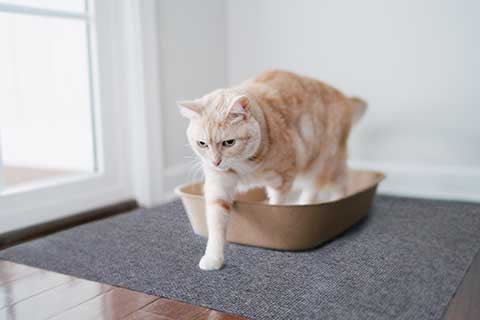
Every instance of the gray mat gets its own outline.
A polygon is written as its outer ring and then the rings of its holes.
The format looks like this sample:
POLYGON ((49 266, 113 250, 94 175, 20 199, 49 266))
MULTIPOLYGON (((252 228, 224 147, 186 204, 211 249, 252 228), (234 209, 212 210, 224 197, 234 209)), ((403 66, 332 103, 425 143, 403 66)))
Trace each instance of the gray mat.
POLYGON ((439 319, 480 246, 480 204, 419 200, 382 196, 376 198, 375 205, 368 218, 337 239, 315 250, 296 253, 275 251, 230 244, 226 251, 226 267, 220 272, 202 272, 196 266, 204 248, 205 240, 193 234, 180 202, 176 201, 151 210, 140 209, 135 212, 84 225, 1 251, 0 258, 107 283, 257 319, 439 319))

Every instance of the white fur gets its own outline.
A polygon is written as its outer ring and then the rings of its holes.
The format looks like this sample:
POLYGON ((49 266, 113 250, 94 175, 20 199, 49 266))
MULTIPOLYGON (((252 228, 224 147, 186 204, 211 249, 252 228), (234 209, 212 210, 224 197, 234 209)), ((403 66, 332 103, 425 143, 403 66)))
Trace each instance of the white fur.
POLYGON ((224 249, 227 226, 229 218, 229 212, 220 206, 212 203, 214 201, 220 199, 229 202, 233 202, 233 197, 236 187, 238 181, 233 174, 219 174, 215 171, 209 168, 205 168, 206 178, 204 188, 205 199, 207 204, 206 209, 207 218, 208 238, 205 254, 200 261, 199 266, 202 270, 218 270, 223 266, 224 258, 224 249))
POLYGON ((311 151, 308 147, 316 137, 315 136, 315 131, 313 127, 313 123, 311 117, 307 114, 302 114, 297 121, 296 127, 296 131, 292 132, 292 137, 294 142, 296 158, 296 162, 298 167, 304 167, 311 156, 311 151))

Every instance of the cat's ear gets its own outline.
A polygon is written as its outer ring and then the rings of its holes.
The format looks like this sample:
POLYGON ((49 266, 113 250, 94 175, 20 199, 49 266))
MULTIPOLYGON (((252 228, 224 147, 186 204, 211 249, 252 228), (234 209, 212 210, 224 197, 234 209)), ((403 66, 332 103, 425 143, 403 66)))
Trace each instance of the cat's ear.
POLYGON ((244 95, 243 95, 236 97, 232 102, 229 108, 228 114, 233 118, 238 119, 246 119, 250 114, 250 101, 248 97, 244 95))
POLYGON ((203 108, 203 106, 198 102, 194 100, 192 101, 177 101, 177 104, 180 110, 180 112, 183 116, 187 118, 192 119, 196 117, 199 117, 203 108))

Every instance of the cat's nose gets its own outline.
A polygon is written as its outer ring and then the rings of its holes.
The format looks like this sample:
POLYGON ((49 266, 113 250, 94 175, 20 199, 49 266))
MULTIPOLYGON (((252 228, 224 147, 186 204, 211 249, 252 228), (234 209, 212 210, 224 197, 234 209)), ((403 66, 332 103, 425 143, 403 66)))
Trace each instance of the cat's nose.
POLYGON ((216 160, 215 161, 214 159, 213 164, 218 167, 221 163, 223 161, 220 159, 216 160))

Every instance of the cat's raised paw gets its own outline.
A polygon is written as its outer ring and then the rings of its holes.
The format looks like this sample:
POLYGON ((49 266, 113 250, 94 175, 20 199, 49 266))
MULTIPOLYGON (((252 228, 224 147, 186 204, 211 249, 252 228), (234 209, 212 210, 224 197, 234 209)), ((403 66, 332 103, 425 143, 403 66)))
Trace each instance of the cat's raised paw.
POLYGON ((217 270, 218 270, 222 268, 224 260, 223 257, 208 256, 204 255, 201 259, 199 263, 200 270, 201 269, 206 271, 217 270))

